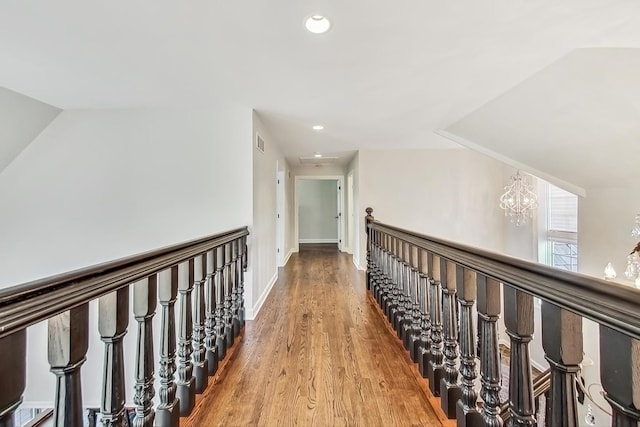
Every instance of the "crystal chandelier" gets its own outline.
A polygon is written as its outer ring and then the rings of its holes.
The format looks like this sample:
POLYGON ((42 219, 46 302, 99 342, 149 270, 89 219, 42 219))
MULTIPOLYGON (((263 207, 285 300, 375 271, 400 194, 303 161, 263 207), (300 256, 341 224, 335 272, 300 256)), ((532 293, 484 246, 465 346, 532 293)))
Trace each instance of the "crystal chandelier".
POLYGON ((524 176, 523 178, 518 171, 515 176, 511 176, 510 184, 504 187, 505 192, 500 198, 500 206, 505 212, 505 216, 509 216, 512 223, 518 226, 525 224, 528 217, 532 217, 534 211, 538 206, 536 194, 532 191, 533 187, 524 176))
MULTIPOLYGON (((627 266, 624 273, 627 278, 631 280, 635 280, 636 287, 640 287, 640 241, 627 257, 627 266)), ((636 222, 636 226, 632 232, 632 237, 637 238, 638 237, 635 232, 639 222, 636 222)), ((638 221, 638 216, 636 216, 636 221, 638 221)))

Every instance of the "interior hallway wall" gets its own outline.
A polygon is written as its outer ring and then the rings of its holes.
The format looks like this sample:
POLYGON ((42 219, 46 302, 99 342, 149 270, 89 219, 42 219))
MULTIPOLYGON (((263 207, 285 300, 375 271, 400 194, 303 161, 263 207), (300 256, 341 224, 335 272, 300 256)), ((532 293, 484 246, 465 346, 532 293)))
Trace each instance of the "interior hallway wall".
MULTIPOLYGON (((503 214, 497 203, 503 187, 503 163, 465 148, 443 150, 360 150, 358 159, 359 177, 359 188, 358 207, 362 218, 368 205, 374 209, 373 215, 379 221, 408 229, 494 251, 502 251, 504 234, 503 214)), ((366 235, 362 219, 359 230, 359 261, 362 268, 366 258, 366 235)))
MULTIPOLYGON (((276 141, 272 136, 258 114, 254 110, 253 115, 253 146, 252 150, 253 168, 253 217, 251 262, 254 286, 251 293, 246 300, 247 314, 248 319, 253 319, 263 303, 277 278, 277 239, 276 232, 277 210, 277 166, 281 165, 287 178, 285 185, 285 207, 290 204, 291 196, 291 184, 289 167, 276 141), (264 153, 255 148, 256 135, 260 135, 265 142, 265 149, 264 153)), ((284 221, 285 237, 285 255, 291 251, 290 241, 286 241, 290 231, 291 216, 285 215, 284 221)))
MULTIPOLYGON (((243 226, 252 226, 251 111, 231 104, 205 109, 171 109, 64 111, 0 174, 0 237, 0 283, 4 287, 243 226)), ((26 406, 50 405, 55 389, 55 376, 50 373, 47 361, 47 336, 46 321, 28 328, 27 357, 27 387, 24 397, 26 406)), ((100 405, 102 370, 104 347, 97 332, 97 303, 90 304, 90 346, 82 372, 84 405, 92 407, 100 405)), ((136 344, 135 321, 131 312, 124 348, 127 404, 132 404, 136 344)), ((157 344, 160 330, 156 323, 153 334, 157 344)), ((245 286, 251 288, 251 275, 247 274, 245 286)), ((159 322, 158 310, 154 319, 159 322)))

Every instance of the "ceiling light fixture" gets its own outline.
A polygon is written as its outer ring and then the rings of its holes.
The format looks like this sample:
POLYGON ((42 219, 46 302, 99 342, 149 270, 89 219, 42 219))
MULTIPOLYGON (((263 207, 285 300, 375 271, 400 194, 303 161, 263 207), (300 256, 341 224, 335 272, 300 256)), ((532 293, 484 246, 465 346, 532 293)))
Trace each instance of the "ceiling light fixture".
POLYGON ((316 34, 322 34, 327 32, 331 27, 331 22, 325 17, 321 15, 312 15, 305 20, 305 26, 309 32, 316 34))
POLYGON ((322 154, 321 153, 317 153, 317 151, 314 155, 315 158, 321 158, 322 156, 322 154))
POLYGON ((517 226, 525 224, 528 217, 532 217, 534 210, 538 207, 537 199, 537 195, 533 192, 533 188, 526 178, 522 177, 518 171, 515 176, 511 176, 511 180, 510 184, 504 187, 505 192, 500 198, 500 206, 505 212, 505 216, 510 216, 513 223, 517 226))
POLYGON ((313 128, 313 130, 320 131, 324 129, 324 126, 322 125, 315 125, 311 128, 313 128))

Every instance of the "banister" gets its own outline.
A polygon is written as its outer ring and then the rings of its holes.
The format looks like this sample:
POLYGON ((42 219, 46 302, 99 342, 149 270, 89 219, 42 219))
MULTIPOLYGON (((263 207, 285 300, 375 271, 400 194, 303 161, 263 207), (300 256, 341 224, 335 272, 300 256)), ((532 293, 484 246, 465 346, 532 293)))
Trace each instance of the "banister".
POLYGON ((519 290, 523 291, 634 338, 640 340, 640 290, 577 273, 560 270, 544 265, 477 248, 432 237, 386 224, 370 219, 367 223, 372 230, 378 230, 447 259, 454 260, 458 264, 476 271, 519 290))
POLYGON ((224 245, 249 234, 247 227, 242 227, 233 230, 181 243, 80 269, 67 273, 56 275, 0 290, 0 338, 4 337, 121 288, 157 272, 178 264, 218 246, 224 245))

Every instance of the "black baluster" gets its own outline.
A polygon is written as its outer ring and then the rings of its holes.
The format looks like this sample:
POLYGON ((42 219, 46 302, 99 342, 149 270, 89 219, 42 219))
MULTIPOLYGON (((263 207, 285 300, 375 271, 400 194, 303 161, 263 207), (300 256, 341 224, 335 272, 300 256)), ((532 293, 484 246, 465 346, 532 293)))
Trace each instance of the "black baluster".
POLYGON ((123 339, 127 331, 129 316, 129 288, 125 287, 99 298, 99 332, 102 340, 105 344, 105 349, 103 367, 103 385, 101 409, 101 418, 103 426, 122 426, 127 418, 125 407, 125 388, 123 346, 123 339))
POLYGON ((482 385, 481 396, 484 402, 482 413, 483 420, 486 427, 500 427, 504 425, 501 416, 501 404, 499 394, 501 387, 501 373, 497 323, 499 319, 501 306, 501 287, 500 282, 477 273, 477 304, 481 345, 479 350, 481 378, 482 385))
POLYGON ((458 335, 456 290, 459 282, 463 282, 463 268, 448 260, 446 262, 446 279, 443 283, 443 313, 444 317, 443 328, 444 354, 444 376, 441 381, 440 386, 441 406, 448 418, 455 418, 457 402, 461 397, 461 392, 458 382, 458 335))
POLYGON ((80 425, 83 419, 82 390, 81 384, 80 369, 85 360, 88 347, 88 303, 80 306, 48 319, 48 358, 51 370, 56 376, 56 396, 54 408, 54 426, 80 425))
POLYGON ((443 356, 443 327, 442 318, 443 314, 442 309, 442 281, 446 281, 446 273, 445 260, 438 256, 433 254, 432 271, 433 277, 431 282, 430 293, 430 299, 431 305, 430 309, 431 321, 431 356, 427 371, 427 375, 431 392, 435 396, 440 396, 440 383, 444 375, 443 356))
POLYGON ((544 419, 551 425, 561 427, 578 426, 576 377, 579 370, 579 365, 582 360, 583 352, 582 318, 551 303, 542 301, 542 342, 546 358, 550 365, 551 373, 551 400, 549 410, 549 420, 544 419))
POLYGON ((460 307, 460 373, 462 377, 461 398, 458 402, 456 412, 457 426, 462 427, 480 427, 484 424, 477 406, 477 393, 475 389, 476 369, 476 355, 475 344, 476 334, 472 315, 476 297, 476 273, 469 269, 464 269, 462 276, 464 280, 457 280, 457 294, 460 307))
MULTIPOLYGON (((152 400, 155 395, 154 382, 154 354, 152 321, 157 303, 157 275, 153 275, 133 284, 133 301, 134 315, 138 325, 135 374, 136 378, 134 401, 136 406, 135 410, 134 427, 152 427, 155 419, 152 400)), ((83 425, 81 423, 69 425, 83 425)))
POLYGON ((505 325, 507 334, 510 338, 510 357, 509 410, 511 417, 510 423, 515 426, 532 426, 536 424, 533 391, 533 382, 530 359, 529 346, 534 330, 533 296, 508 286, 505 286, 504 295, 505 317, 505 325))

